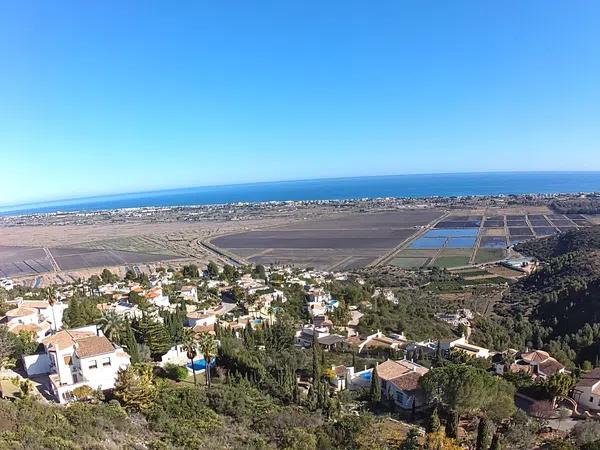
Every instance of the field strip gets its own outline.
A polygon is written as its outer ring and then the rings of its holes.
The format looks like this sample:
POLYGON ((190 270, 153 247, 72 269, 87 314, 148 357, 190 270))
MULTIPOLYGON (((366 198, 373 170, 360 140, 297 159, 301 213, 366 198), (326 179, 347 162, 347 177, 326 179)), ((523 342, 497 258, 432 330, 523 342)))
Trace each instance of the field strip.
POLYGON ((232 263, 236 266, 249 265, 249 262, 244 258, 242 258, 238 255, 234 255, 220 248, 208 241, 204 241, 200 239, 197 242, 197 244, 207 250, 211 253, 217 256, 221 259, 225 259, 232 263))
POLYGON ((55 273, 61 271, 61 269, 50 251, 47 247, 43 247, 43 249, 50 261, 53 267, 55 273))
POLYGON ((484 232, 484 224, 486 219, 486 215, 485 213, 482 217, 475 245, 474 246, 473 251, 469 259, 469 264, 472 265, 475 263, 476 255, 479 250, 479 249, 484 232))
POLYGON ((351 255, 344 258, 336 263, 332 265, 328 268, 328 271, 334 271, 336 267, 338 267, 352 260, 354 257, 355 256, 351 255))
POLYGON ((274 249, 268 248, 245 257, 248 260, 255 257, 267 255, 269 253, 274 249))
POLYGON ((376 259, 372 262, 365 267, 373 267, 386 264, 395 257, 400 250, 404 249, 407 245, 425 234, 432 229, 440 222, 449 216, 450 212, 445 212, 442 216, 426 225, 415 233, 404 240, 398 245, 392 249, 382 256, 376 259))

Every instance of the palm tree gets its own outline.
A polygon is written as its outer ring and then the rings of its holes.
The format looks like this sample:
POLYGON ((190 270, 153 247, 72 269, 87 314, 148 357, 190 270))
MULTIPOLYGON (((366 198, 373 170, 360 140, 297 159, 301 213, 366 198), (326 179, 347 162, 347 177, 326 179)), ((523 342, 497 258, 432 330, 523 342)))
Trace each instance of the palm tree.
POLYGON ((106 337, 112 342, 120 343, 121 338, 124 330, 124 323, 123 318, 112 311, 107 311, 100 320, 100 327, 106 337))
POLYGON ((57 330, 57 325, 56 320, 55 309, 54 307, 56 303, 56 292, 55 288, 51 286, 46 289, 46 294, 48 298, 48 302, 51 308, 53 319, 53 331, 56 332, 57 330))
POLYGON ((199 344, 200 350, 204 357, 206 365, 206 374, 207 386, 210 390, 211 383, 210 370, 210 365, 214 358, 217 354, 217 343, 213 335, 212 335, 207 332, 204 332, 200 334, 198 342, 199 344))
POLYGON ((184 351, 186 351, 187 356, 190 360, 193 373, 194 384, 197 384, 196 373, 194 363, 194 359, 197 355, 198 351, 198 342, 197 337, 194 331, 190 328, 184 328, 182 333, 181 344, 184 351))

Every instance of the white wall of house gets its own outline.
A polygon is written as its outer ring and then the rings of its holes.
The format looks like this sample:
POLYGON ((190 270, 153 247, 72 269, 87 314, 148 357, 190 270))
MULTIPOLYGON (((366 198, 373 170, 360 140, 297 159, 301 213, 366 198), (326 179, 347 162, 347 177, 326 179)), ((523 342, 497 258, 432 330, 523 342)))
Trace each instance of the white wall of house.
POLYGON ((398 406, 403 409, 411 409, 413 405, 414 400, 414 396, 400 389, 392 383, 388 381, 381 380, 382 386, 382 392, 385 398, 392 400, 398 406))
POLYGON ((600 384, 600 382, 595 385, 588 387, 581 387, 576 389, 581 390, 581 394, 576 402, 583 407, 589 409, 600 410, 600 395, 593 394, 594 387, 600 384))
POLYGON ((189 359, 187 356, 187 352, 182 349, 184 348, 180 345, 171 347, 168 352, 161 357, 161 361, 160 365, 163 366, 170 363, 174 364, 183 365, 188 363, 189 359))
POLYGON ((23 356, 23 364, 26 371, 28 377, 44 374, 50 373, 51 370, 50 365, 50 361, 47 354, 43 353, 44 354, 38 354, 23 356))
POLYGON ((208 326, 213 325, 215 324, 217 319, 215 315, 209 315, 206 317, 198 318, 188 317, 187 320, 188 326, 194 328, 192 327, 201 326, 208 326))

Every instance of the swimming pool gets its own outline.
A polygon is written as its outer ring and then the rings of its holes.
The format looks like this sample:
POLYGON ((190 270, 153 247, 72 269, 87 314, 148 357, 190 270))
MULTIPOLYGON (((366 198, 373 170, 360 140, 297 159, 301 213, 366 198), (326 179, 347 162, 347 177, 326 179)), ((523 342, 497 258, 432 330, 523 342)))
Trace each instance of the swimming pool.
MULTIPOLYGON (((206 363, 205 359, 201 359, 194 361, 193 367, 196 371, 205 370, 206 368, 206 363)), ((216 363, 216 359, 211 360, 210 368, 214 367, 216 363)), ((192 369, 192 365, 191 364, 187 364, 188 369, 192 369)))
POLYGON ((360 375, 361 377, 362 378, 369 381, 372 379, 372 372, 370 371, 366 371, 368 372, 365 372, 360 375))

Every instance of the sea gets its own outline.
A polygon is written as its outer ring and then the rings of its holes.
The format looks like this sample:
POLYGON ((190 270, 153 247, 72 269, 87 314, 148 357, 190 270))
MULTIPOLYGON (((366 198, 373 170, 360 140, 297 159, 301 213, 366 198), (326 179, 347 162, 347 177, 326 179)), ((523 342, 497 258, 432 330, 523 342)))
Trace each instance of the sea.
POLYGON ((408 198, 526 194, 582 193, 600 192, 600 172, 493 172, 481 173, 427 174, 338 178, 223 185, 186 188, 79 198, 74 194, 72 199, 17 205, 0 206, 0 215, 23 215, 27 214, 108 210, 126 208, 188 206, 232 203, 286 201, 331 200, 378 198, 408 198))

